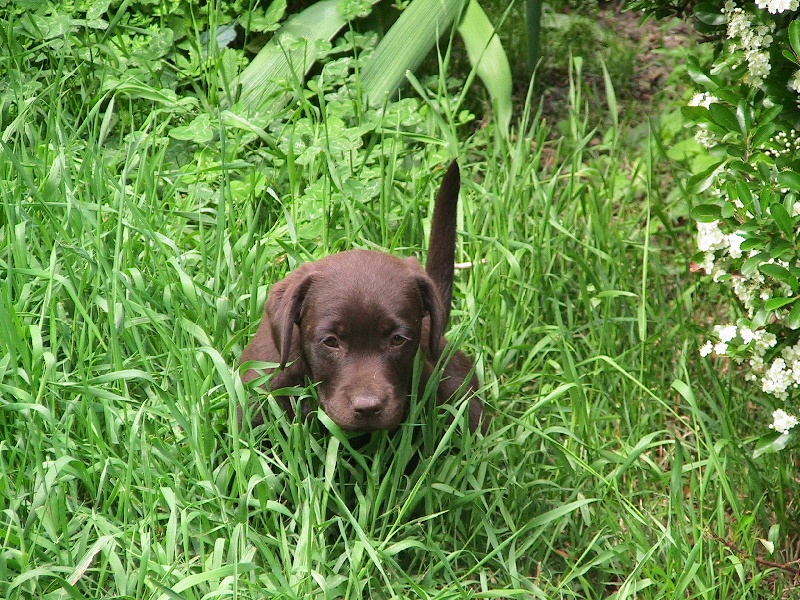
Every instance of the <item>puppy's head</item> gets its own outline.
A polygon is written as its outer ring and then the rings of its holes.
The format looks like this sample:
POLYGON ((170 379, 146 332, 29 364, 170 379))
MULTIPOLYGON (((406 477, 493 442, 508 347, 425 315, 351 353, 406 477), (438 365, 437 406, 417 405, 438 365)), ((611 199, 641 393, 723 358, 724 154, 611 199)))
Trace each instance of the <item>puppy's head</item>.
POLYGON ((432 359, 438 359, 444 324, 444 310, 434 284, 416 259, 402 259, 376 251, 354 250, 330 256, 319 261, 305 264, 274 287, 267 305, 274 343, 279 350, 281 365, 298 357, 305 362, 310 380, 317 382, 321 405, 330 418, 345 430, 369 431, 396 428, 406 418, 415 355, 422 342, 432 359))

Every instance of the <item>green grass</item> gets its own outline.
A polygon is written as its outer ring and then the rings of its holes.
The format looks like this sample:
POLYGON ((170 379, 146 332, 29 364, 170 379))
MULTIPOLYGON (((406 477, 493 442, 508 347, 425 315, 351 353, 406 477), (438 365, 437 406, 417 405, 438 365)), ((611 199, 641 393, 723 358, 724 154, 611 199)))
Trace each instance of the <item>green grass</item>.
MULTIPOLYGON (((785 457, 749 458, 766 411, 735 370, 698 359, 703 320, 715 298, 688 270, 690 227, 673 217, 687 212, 679 171, 665 160, 658 120, 634 152, 619 121, 587 114, 580 73, 574 71, 562 137, 544 128, 537 114, 525 114, 511 143, 499 142, 492 128, 473 130, 460 122, 458 102, 440 86, 428 89, 421 107, 396 105, 385 115, 363 112, 348 99, 310 93, 259 138, 241 127, 220 126, 214 101, 224 87, 225 57, 203 64, 208 89, 194 82, 194 104, 164 96, 159 78, 112 93, 101 82, 118 75, 113 66, 92 67, 79 46, 29 48, 13 36, 14 21, 3 20, 0 161, 0 594, 4 598, 608 598, 727 598, 800 597, 787 576, 757 559, 788 562, 797 533, 794 473, 785 457), (298 263, 349 247, 377 247, 423 258, 428 215, 445 164, 455 155, 462 161, 463 187, 458 257, 474 266, 457 274, 451 336, 475 358, 493 425, 485 438, 465 432, 463 410, 453 422, 417 401, 408 422, 397 435, 380 434, 358 449, 322 413, 306 422, 289 422, 278 410, 264 427, 238 429, 235 414, 254 392, 239 381, 235 360, 254 331, 270 286, 298 263), (200 114, 209 114, 213 142, 195 143, 178 130, 200 114), (760 542, 776 524, 776 554, 769 556, 760 542)), ((610 86, 603 103, 617 105, 610 86)))

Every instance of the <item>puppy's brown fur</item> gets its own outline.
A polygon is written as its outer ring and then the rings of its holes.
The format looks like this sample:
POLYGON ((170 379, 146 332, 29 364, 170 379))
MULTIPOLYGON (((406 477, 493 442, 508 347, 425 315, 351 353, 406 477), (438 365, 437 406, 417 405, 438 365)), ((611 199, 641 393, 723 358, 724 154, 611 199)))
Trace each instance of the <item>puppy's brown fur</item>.
MULTIPOLYGON (((431 375, 447 340, 442 336, 449 317, 453 278, 456 215, 460 177, 457 162, 452 162, 437 197, 432 226, 427 273, 415 258, 403 259, 385 253, 368 250, 350 250, 303 265, 273 287, 267 302, 264 316, 254 338, 241 354, 240 362, 260 361, 280 364, 267 385, 273 390, 306 385, 307 381, 317 382, 321 406, 328 416, 343 429, 357 431, 391 430, 397 428, 408 415, 414 358, 421 347, 425 361, 420 393, 431 375)), ((475 395, 478 380, 472 375, 472 360, 457 350, 446 365, 439 384, 438 402, 447 402, 460 389, 471 396, 469 422, 474 431, 482 422, 483 404, 475 395)), ((244 382, 258 377, 258 373, 250 368, 243 376, 244 382)), ((278 396, 278 400, 290 414, 292 409, 288 398, 278 396)), ((254 424, 263 422, 263 410, 256 410, 254 424)))

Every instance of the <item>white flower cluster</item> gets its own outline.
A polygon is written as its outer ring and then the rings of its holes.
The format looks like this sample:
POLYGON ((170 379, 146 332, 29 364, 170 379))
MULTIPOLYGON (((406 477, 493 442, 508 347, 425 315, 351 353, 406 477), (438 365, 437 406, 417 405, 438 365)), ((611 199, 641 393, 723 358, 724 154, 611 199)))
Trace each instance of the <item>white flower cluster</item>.
POLYGON ((794 75, 788 82, 787 87, 791 90, 799 94, 800 94, 800 70, 797 70, 794 75))
MULTIPOLYGON (((747 379, 758 383, 763 391, 785 401, 791 390, 800 388, 800 343, 781 349, 780 355, 767 359, 768 352, 778 344, 777 336, 762 327, 754 327, 751 320, 742 320, 739 325, 717 325, 713 327, 714 339, 706 341, 700 348, 700 355, 732 356, 739 363, 743 362, 742 354, 749 356, 749 371, 747 379), (729 352, 732 343, 734 351, 729 352)), ((726 234, 719 228, 719 221, 709 223, 698 223, 697 247, 706 254, 703 269, 717 280, 726 274, 723 266, 732 259, 742 258, 741 244, 744 240, 740 232, 726 234)), ((748 319, 753 319, 760 303, 771 298, 792 296, 792 292, 788 285, 781 283, 770 283, 759 270, 755 269, 746 277, 738 273, 730 278, 733 290, 747 311, 748 319)), ((765 264, 777 264, 786 268, 790 264, 782 260, 769 259, 765 264)), ((780 321, 786 317, 785 311, 778 310, 775 316, 780 321)), ((797 202, 793 212, 800 213, 800 202, 797 202)), ((787 431, 791 426, 776 430, 787 431)), ((789 422, 785 420, 778 425, 789 422)))
POLYGON ((785 435, 788 435, 790 429, 794 427, 798 424, 798 418, 781 409, 777 409, 772 413, 773 419, 773 423, 768 427, 785 435))
POLYGON ((798 0, 756 0, 756 5, 761 9, 767 9, 772 14, 779 14, 787 11, 793 11, 797 10, 800 3, 798 0))
POLYGON ((717 251, 725 251, 730 258, 737 259, 742 257, 741 245, 744 240, 740 232, 725 235, 719 227, 719 220, 708 223, 697 222, 698 233, 696 243, 699 250, 704 253, 704 261, 701 266, 707 274, 712 275, 717 282, 726 273, 715 261, 717 251))
MULTIPOLYGON (((704 260, 700 267, 717 282, 727 276, 726 265, 731 259, 735 260, 743 257, 741 246, 745 239, 741 230, 727 235, 719 228, 719 220, 714 222, 697 224, 698 232, 696 240, 697 249, 704 253, 704 260)), ((732 289, 746 310, 749 318, 753 318, 761 303, 771 298, 790 297, 793 293, 789 285, 766 278, 757 268, 745 276, 737 272, 731 275, 732 289)), ((771 258, 760 264, 775 264, 785 268, 791 267, 787 261, 771 258)), ((792 216, 800 215, 800 202, 796 202, 793 207, 792 216)), ((745 258, 750 258, 758 253, 752 249, 745 258)), ((778 310, 776 317, 781 319, 787 316, 778 310)), ((736 202, 738 208, 742 208, 741 203, 736 202)))
MULTIPOLYGON (((753 329, 745 325, 739 327, 735 325, 727 325, 723 326, 717 326, 713 329, 718 341, 715 343, 709 340, 700 349, 701 356, 706 356, 712 353, 722 357, 728 353, 728 345, 738 337, 742 344, 748 345, 754 355, 750 363, 752 367, 760 367, 759 371, 763 371, 764 362, 763 358, 767 351, 776 345, 777 339, 775 335, 763 329, 753 329)), ((800 361, 798 367, 798 381, 800 381, 800 361)), ((756 377, 751 375, 751 380, 756 377)))
POLYGON ((713 327, 717 341, 708 340, 700 349, 700 356, 707 356, 713 353, 718 356, 725 356, 728 352, 729 344, 738 338, 742 345, 747 345, 750 356, 749 364, 751 371, 746 378, 752 381, 758 381, 763 391, 785 401, 791 388, 800 388, 800 342, 793 346, 782 348, 780 356, 773 358, 769 364, 765 360, 766 353, 778 343, 775 335, 763 329, 752 329, 746 326, 727 325, 713 327))
POLYGON ((718 102, 718 98, 712 94, 705 92, 695 94, 689 102, 687 106, 696 107, 700 106, 705 108, 709 108, 712 103, 718 102))
MULTIPOLYGON (((756 0, 756 6, 760 9, 765 9, 771 14, 781 14, 788 11, 797 11, 800 6, 800 0, 756 0)), ((800 70, 797 70, 787 84, 788 89, 800 94, 800 70)), ((768 57, 758 56, 755 60, 757 64, 756 71, 763 70, 766 66, 766 75, 770 72, 768 57)), ((734 13, 742 10, 736 8, 732 0, 729 0, 725 5, 722 13, 734 13)), ((745 24, 743 20, 734 26, 735 31, 738 32, 744 28, 745 24)), ((728 34, 731 38, 731 21, 740 19, 737 12, 737 17, 729 18, 729 23, 728 34)), ((768 47, 771 42, 771 36, 769 34, 770 41, 764 45, 768 47)), ((748 64, 750 67, 750 60, 748 57, 748 64)), ((758 53, 758 48, 753 49, 758 53)), ((753 83, 754 86, 761 84, 753 83)), ((742 39, 744 44, 744 36, 742 39)), ((772 30, 768 31, 771 34, 772 30)))
MULTIPOLYGON (((728 0, 725 4, 722 12, 727 17, 727 37, 731 40, 730 51, 742 50, 748 67, 749 83, 754 87, 760 87, 771 70, 768 51, 773 39, 774 24, 754 24, 754 19, 742 9, 736 6, 732 0, 728 0)), ((783 4, 786 0, 768 0, 763 4, 771 6, 783 4)), ((793 3, 800 0, 789 0, 793 3)))
POLYGON ((780 131, 770 140, 771 144, 762 146, 763 151, 774 158, 777 158, 784 155, 794 157, 800 150, 800 137, 797 132, 793 129, 788 132, 780 131))
MULTIPOLYGON (((708 149, 713 148, 716 144, 716 139, 713 133, 711 133, 706 124, 700 123, 697 127, 694 138, 698 144, 708 149)), ((709 108, 712 103, 718 102, 718 98, 711 94, 706 92, 696 94, 687 104, 691 107, 699 107, 709 108)))

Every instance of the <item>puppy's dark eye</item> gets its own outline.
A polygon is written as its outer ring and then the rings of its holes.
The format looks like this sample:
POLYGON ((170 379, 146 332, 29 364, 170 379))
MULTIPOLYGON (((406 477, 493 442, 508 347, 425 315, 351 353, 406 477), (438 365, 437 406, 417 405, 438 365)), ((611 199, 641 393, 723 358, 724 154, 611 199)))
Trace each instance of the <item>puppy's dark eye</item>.
POLYGON ((391 339, 390 341, 391 345, 395 347, 400 346, 406 342, 408 338, 405 337, 399 334, 395 334, 391 339))
POLYGON ((322 343, 326 346, 330 348, 339 348, 339 343, 338 339, 334 336, 326 336, 322 341, 322 343))

